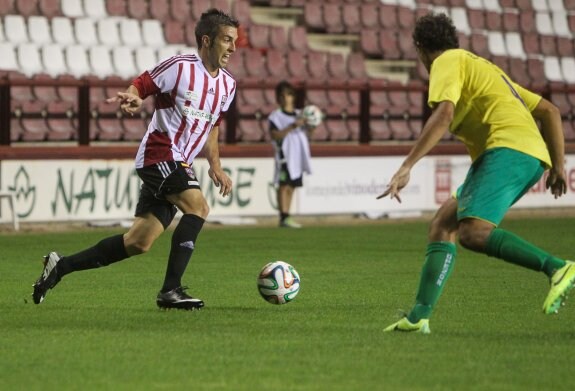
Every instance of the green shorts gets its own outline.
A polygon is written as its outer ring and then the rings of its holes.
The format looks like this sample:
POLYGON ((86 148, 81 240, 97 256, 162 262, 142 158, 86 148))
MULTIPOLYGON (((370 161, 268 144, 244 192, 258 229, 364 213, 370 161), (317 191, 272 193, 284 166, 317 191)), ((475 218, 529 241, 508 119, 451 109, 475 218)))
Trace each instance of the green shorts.
POLYGON ((541 177, 545 170, 544 165, 541 161, 527 154, 507 148, 496 148, 485 151, 471 166, 464 182, 456 191, 456 196, 458 203, 457 217, 458 221, 468 218, 475 218, 483 220, 498 226, 509 208, 519 200, 541 177))

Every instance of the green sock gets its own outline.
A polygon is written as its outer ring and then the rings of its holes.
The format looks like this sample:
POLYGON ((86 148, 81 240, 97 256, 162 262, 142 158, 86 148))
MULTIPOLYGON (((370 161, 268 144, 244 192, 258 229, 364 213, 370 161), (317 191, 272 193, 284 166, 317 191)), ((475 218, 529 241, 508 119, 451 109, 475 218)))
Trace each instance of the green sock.
POLYGON ((433 242, 428 244, 427 248, 425 261, 422 269, 420 281, 416 298, 416 303, 408 316, 408 320, 413 323, 417 322, 421 319, 428 319, 442 292, 444 286, 454 266, 456 253, 456 247, 454 243, 448 242, 433 242))
POLYGON ((537 271, 543 271, 547 276, 551 277, 555 271, 561 268, 566 264, 564 260, 555 257, 512 233, 501 229, 497 228, 492 231, 486 243, 485 253, 490 256, 499 258, 511 263, 525 267, 537 271))

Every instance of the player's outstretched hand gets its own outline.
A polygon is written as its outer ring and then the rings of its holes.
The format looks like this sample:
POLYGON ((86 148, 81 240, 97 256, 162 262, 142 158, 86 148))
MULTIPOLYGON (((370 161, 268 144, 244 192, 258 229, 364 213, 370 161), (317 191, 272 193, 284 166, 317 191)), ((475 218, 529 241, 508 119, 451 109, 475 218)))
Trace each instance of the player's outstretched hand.
POLYGON ((208 174, 212 180, 215 186, 220 188, 219 190, 219 194, 225 197, 231 193, 232 189, 232 182, 228 175, 221 169, 217 170, 211 168, 208 170, 208 174))
POLYGON ((400 191, 408 184, 410 177, 410 169, 406 168, 402 166, 394 175, 388 185, 385 191, 380 195, 376 198, 379 199, 388 196, 392 199, 394 198, 401 203, 401 198, 399 195, 400 191))
POLYGON ((551 190, 551 192, 554 196, 555 200, 565 194, 567 189, 566 182, 563 171, 556 171, 551 169, 548 176, 546 180, 546 188, 551 190))
POLYGON ((143 102, 141 98, 134 94, 127 92, 118 92, 116 96, 106 99, 106 103, 119 103, 121 111, 132 116, 139 111, 141 107, 143 102))

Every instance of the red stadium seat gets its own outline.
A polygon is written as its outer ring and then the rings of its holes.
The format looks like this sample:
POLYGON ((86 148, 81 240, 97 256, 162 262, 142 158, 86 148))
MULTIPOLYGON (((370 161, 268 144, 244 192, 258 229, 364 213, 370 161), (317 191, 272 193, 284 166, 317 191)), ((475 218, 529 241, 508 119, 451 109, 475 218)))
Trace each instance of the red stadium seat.
MULTIPOLYGON (((341 9, 341 21, 343 21, 344 31, 349 34, 350 33, 355 34, 360 32, 362 28, 362 25, 360 12, 360 8, 359 4, 344 4, 341 9)), ((328 31, 330 30, 328 25, 328 31)))
POLYGON ((38 13, 38 0, 15 0, 15 4, 17 13, 23 16, 27 17, 31 15, 37 15, 38 13))
POLYGON ((350 140, 351 136, 347 126, 345 120, 341 119, 329 119, 325 121, 328 134, 328 139, 331 141, 346 141, 350 140))
POLYGON ((12 14, 16 13, 15 3, 14 0, 1 0, 0 3, 0 15, 5 15, 12 14))
POLYGON ((519 15, 519 21, 520 31, 523 33, 536 33, 537 29, 535 19, 535 12, 532 10, 522 9, 521 7, 521 11, 519 15))
MULTIPOLYGON (((399 49, 398 38, 396 31, 385 29, 380 30, 378 35, 380 48, 384 59, 389 59, 396 60, 401 58, 401 53, 399 49)), ((402 40, 411 42, 411 40, 402 39, 402 40)))
POLYGON ((307 28, 313 31, 325 31, 326 27, 324 23, 325 21, 323 17, 323 8, 321 3, 307 2, 304 7, 304 14, 303 12, 304 23, 307 28))
POLYGON ((170 0, 169 2, 171 19, 176 20, 183 23, 189 22, 190 15, 194 21, 200 18, 198 16, 196 19, 195 9, 194 5, 202 5, 205 3, 199 0, 191 2, 191 7, 189 0, 170 0))
POLYGON ((279 50, 271 49, 267 51, 266 60, 266 64, 267 72, 271 78, 276 79, 278 82, 286 77, 287 71, 286 58, 284 52, 279 50))
POLYGON ((515 32, 519 31, 519 14, 518 10, 514 9, 505 9, 502 14, 502 28, 506 31, 515 32))
POLYGON ((232 2, 231 14, 239 21, 239 23, 244 26, 248 28, 251 24, 251 6, 249 0, 236 0, 232 2))
POLYGON ((381 3, 377 8, 379 9, 379 26, 383 28, 392 29, 397 29, 399 26, 399 19, 398 10, 399 8, 395 5, 385 4, 381 3))
POLYGON ((296 26, 289 29, 288 34, 288 44, 291 49, 303 52, 307 52, 309 49, 309 47, 306 28, 303 26, 296 26))
POLYGON ((328 74, 331 79, 331 82, 344 84, 347 78, 346 61, 344 56, 340 53, 327 53, 327 66, 328 74))
POLYGON ((148 4, 147 0, 127 0, 127 16, 139 20, 148 19, 151 17, 148 8, 148 4))
POLYGON ((258 49, 266 49, 270 47, 270 42, 269 37, 270 31, 270 27, 266 25, 258 24, 252 24, 248 31, 248 39, 251 47, 258 49))
POLYGON ((285 27, 279 26, 269 26, 269 47, 280 50, 288 50, 288 43, 286 31, 285 27))
POLYGON ((170 10, 169 1, 149 1, 149 10, 150 18, 157 20, 162 21, 162 22, 168 19, 170 15, 170 10))
MULTIPOLYGON (((415 14, 411 8, 402 6, 398 6, 397 9, 398 27, 406 29, 412 29, 415 23, 415 14)), ((381 10, 380 13, 381 16, 381 10)))
POLYGON ((376 2, 369 2, 365 3, 363 1, 360 5, 360 17, 361 25, 363 29, 374 29, 380 27, 380 16, 379 9, 383 6, 376 2))
POLYGON ((312 80, 317 81, 325 80, 329 77, 326 71, 327 65, 327 55, 325 52, 315 51, 309 51, 307 57, 307 66, 308 72, 312 80))
POLYGON ((166 42, 169 44, 182 44, 185 42, 184 25, 177 20, 171 19, 165 22, 164 27, 164 31, 166 42))
POLYGON ((374 29, 368 29, 364 30, 360 36, 360 46, 361 50, 366 56, 373 57, 382 57, 382 52, 379 43, 379 37, 378 30, 374 29))
POLYGON ((259 120, 255 119, 241 119, 238 124, 238 131, 236 135, 237 141, 250 142, 259 142, 264 140, 264 131, 259 120))
POLYGON ((482 31, 477 33, 472 33, 470 37, 470 45, 472 52, 482 57, 489 58, 490 54, 488 47, 488 43, 487 36, 482 31))
POLYGON ((289 78, 295 82, 304 81, 309 79, 309 77, 306 65, 306 60, 305 53, 299 51, 291 50, 293 51, 288 51, 286 60, 289 78))
POLYGON ((321 124, 316 127, 311 135, 311 141, 327 141, 328 139, 328 132, 324 122, 321 123, 321 124))
POLYGON ((391 135, 391 139, 401 141, 409 140, 413 140, 414 136, 407 120, 403 119, 390 119, 388 122, 390 127, 391 135))
POLYGON ((258 50, 252 49, 243 50, 244 61, 244 65, 246 68, 247 79, 251 81, 257 81, 262 80, 268 76, 267 70, 265 62, 265 58, 262 53, 258 50))
POLYGON ((523 45, 524 50, 527 55, 537 55, 541 54, 540 37, 538 33, 534 32, 524 33, 521 34, 523 45))
POLYGON ((224 11, 224 12, 230 14, 232 9, 230 5, 230 1, 226 0, 211 0, 211 7, 224 11))
POLYGON ((109 16, 116 16, 125 17, 127 13, 126 1, 124 0, 109 0, 107 1, 106 2, 106 10, 109 16))
MULTIPOLYGON (((56 85, 35 85, 33 88, 33 92, 36 99, 42 101, 46 103, 55 102, 60 100, 57 90, 56 85)), ((37 74, 32 77, 33 80, 48 83, 53 82, 55 83, 55 81, 51 76, 44 74, 37 74)))
POLYGON ((513 81, 523 86, 528 86, 531 81, 528 73, 527 72, 525 64, 525 60, 518 58, 511 58, 509 61, 509 69, 510 67, 509 75, 513 81))
POLYGON ((391 130, 388 121, 384 119, 372 119, 370 122, 370 139, 374 141, 386 141, 391 139, 391 130))
POLYGON ((467 8, 467 17, 469 25, 472 31, 481 31, 486 29, 485 11, 482 9, 477 9, 467 8))
POLYGON ((486 11, 485 14, 485 20, 486 28, 491 31, 500 31, 502 28, 502 16, 500 12, 490 11, 486 11))
POLYGON ((126 141, 140 141, 143 137, 147 130, 147 122, 138 116, 139 117, 125 117, 121 119, 121 123, 123 131, 122 139, 126 141))

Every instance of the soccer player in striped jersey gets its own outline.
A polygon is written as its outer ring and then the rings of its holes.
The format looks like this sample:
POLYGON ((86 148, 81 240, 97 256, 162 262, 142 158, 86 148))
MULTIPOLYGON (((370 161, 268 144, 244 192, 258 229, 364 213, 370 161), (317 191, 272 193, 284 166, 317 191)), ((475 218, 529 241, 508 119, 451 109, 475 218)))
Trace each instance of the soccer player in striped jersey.
POLYGON ((552 103, 515 83, 499 68, 487 60, 459 48, 457 33, 452 21, 444 14, 431 13, 418 19, 412 36, 419 58, 429 71, 429 92, 428 103, 433 111, 420 136, 401 166, 391 179, 388 187, 378 198, 388 196, 401 202, 400 191, 407 185, 412 167, 434 147, 448 130, 464 143, 472 160, 472 164, 463 183, 456 192, 455 197, 446 201, 437 212, 430 225, 426 255, 414 307, 408 315, 384 330, 429 333, 429 319, 454 266, 456 258, 456 237, 463 247, 527 268, 544 273, 550 279, 551 287, 543 305, 543 313, 556 313, 575 281, 575 264, 550 254, 512 233, 498 227, 508 209, 514 204, 548 171, 546 185, 555 198, 562 196, 566 191, 564 168, 564 143, 561 119, 558 109, 552 103), (541 123, 540 130, 535 120, 541 123))
POLYGON ((64 276, 72 272, 105 266, 148 251, 154 242, 171 223, 178 208, 183 215, 174 230, 163 285, 155 301, 160 308, 195 309, 203 307, 203 301, 187 294, 181 280, 196 245, 196 239, 210 211, 192 167, 195 158, 201 151, 209 163, 208 174, 222 196, 228 196, 232 190, 232 182, 221 166, 218 142, 219 124, 235 96, 236 82, 225 69, 236 48, 238 21, 220 10, 211 9, 201 15, 195 30, 199 55, 178 55, 167 59, 138 76, 127 89, 108 99, 109 103, 117 103, 125 114, 133 115, 141 109, 143 99, 155 96, 155 111, 136 154, 135 166, 142 183, 141 191, 133 224, 127 233, 103 239, 94 246, 72 255, 62 256, 52 251, 45 258, 43 273, 34 285, 33 298, 36 305, 43 301, 48 290, 53 288, 64 276))

